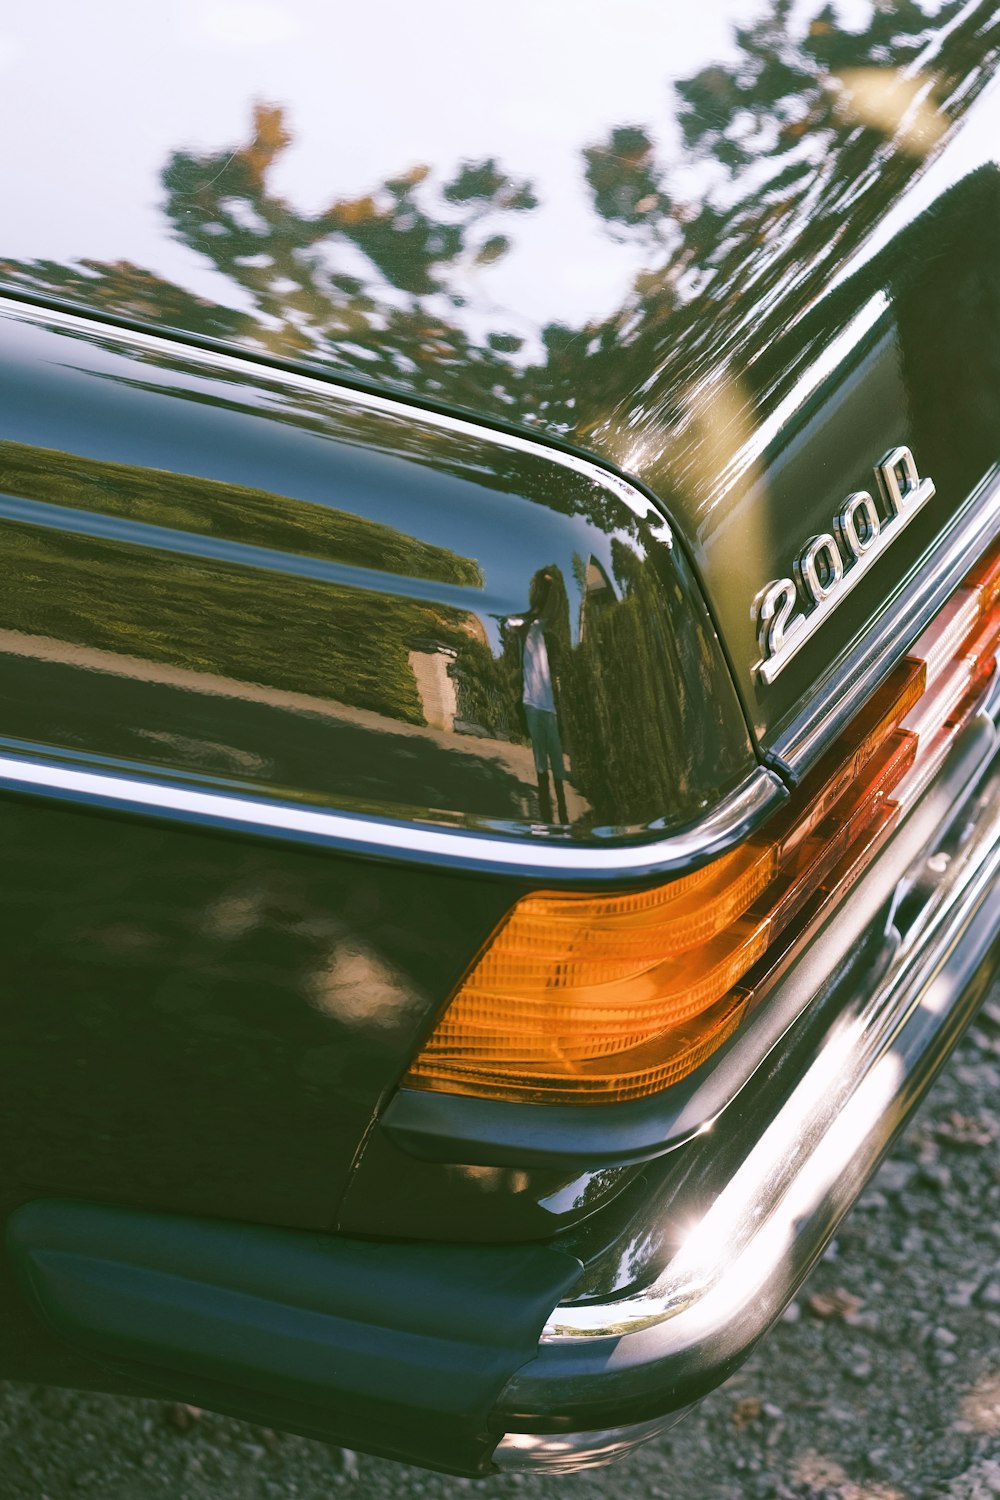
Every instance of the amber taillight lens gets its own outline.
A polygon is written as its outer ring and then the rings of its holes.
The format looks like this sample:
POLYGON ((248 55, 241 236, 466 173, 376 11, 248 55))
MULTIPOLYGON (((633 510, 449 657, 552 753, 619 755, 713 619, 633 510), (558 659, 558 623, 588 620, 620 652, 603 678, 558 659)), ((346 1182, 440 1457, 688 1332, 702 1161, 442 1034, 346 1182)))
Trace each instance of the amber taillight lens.
POLYGON ((913 648, 763 832, 738 849, 690 874, 639 892, 592 895, 541 891, 517 901, 458 988, 404 1081, 406 1087, 534 1103, 583 1104, 631 1100, 659 1091, 695 1070, 735 1030, 761 975, 823 901, 844 891, 871 859, 907 804, 921 791, 960 725, 972 714, 994 670, 1000 637, 1000 553, 998 547, 972 572, 913 648))

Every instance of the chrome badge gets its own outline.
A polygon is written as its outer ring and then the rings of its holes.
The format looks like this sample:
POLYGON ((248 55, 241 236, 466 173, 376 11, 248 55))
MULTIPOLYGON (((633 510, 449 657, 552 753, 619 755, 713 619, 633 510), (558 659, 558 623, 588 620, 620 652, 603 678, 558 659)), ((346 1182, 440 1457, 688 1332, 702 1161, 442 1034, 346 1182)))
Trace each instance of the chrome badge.
POLYGON ((774 580, 760 593, 755 605, 761 654, 756 670, 766 683, 772 682, 918 511, 936 493, 933 480, 920 477, 911 450, 903 445, 890 450, 874 468, 882 505, 881 509, 868 491, 857 491, 848 496, 834 520, 834 530, 811 537, 795 560, 792 576, 774 580))

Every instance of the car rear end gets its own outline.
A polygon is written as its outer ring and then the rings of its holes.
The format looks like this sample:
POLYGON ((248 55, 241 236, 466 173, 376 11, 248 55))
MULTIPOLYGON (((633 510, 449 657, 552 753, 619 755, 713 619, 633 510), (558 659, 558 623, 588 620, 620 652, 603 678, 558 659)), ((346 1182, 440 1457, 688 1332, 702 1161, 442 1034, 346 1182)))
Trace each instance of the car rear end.
MULTIPOLYGON (((42 224, 33 259, 0 264, 0 817, 4 984, 0 1002, 0 1203, 6 1227, 0 1369, 11 1376, 165 1395, 466 1475, 601 1464, 654 1435, 735 1369, 784 1308, 944 1062, 997 970, 1000 843, 1000 490, 995 103, 980 93, 997 43, 972 5, 914 50, 908 120, 935 83, 938 133, 918 158, 902 123, 828 111, 811 122, 841 174, 812 165, 815 210, 735 197, 731 233, 659 276, 629 274, 615 315, 571 333, 550 322, 498 344, 473 298, 463 338, 445 339, 438 286, 409 275, 380 302, 354 275, 323 283, 313 246, 338 234, 390 275, 379 199, 339 198, 314 221, 269 191, 267 175, 289 139, 280 111, 257 105, 254 141, 217 157, 177 145, 164 176, 175 231, 247 291, 245 236, 277 234, 290 302, 276 323, 269 279, 258 321, 128 262, 55 262, 42 224)), ((409 228, 420 172, 386 182, 409 228)), ((640 203, 699 233, 646 183, 640 203)), ((476 174, 445 191, 449 215, 478 191, 476 174)))
MULTIPOLYGON (((1000 624, 997 492, 991 473, 939 522, 934 548, 902 578, 873 654, 847 661, 841 692, 813 724, 798 775, 750 731, 720 636, 678 533, 636 485, 575 454, 257 364, 22 303, 8 303, 4 526, 8 555, 23 571, 6 602, 4 800, 10 994, 32 1000, 5 1010, 11 1370, 168 1393, 459 1472, 600 1462, 654 1432, 732 1370, 789 1299, 970 1017, 995 964, 998 801, 994 680, 1000 624), (540 759, 525 706, 527 631, 538 622, 561 749, 540 759)), ((928 480, 896 448, 891 467, 901 514, 928 480)), ((869 566, 890 577, 905 528, 869 566)), ((883 494, 879 526, 900 521, 883 494)))

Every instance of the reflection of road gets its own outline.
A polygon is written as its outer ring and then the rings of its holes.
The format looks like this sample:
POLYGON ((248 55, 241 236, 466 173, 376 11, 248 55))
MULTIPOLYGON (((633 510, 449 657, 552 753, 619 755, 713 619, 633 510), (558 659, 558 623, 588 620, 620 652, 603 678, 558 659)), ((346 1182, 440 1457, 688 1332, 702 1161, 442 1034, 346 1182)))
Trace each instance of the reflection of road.
POLYGON ((536 786, 531 748, 405 723, 375 712, 310 695, 10 630, 0 632, 0 734, 83 748, 99 753, 145 759, 211 774, 244 775, 276 787, 384 804, 386 809, 422 806, 467 814, 503 818, 531 816, 536 786))

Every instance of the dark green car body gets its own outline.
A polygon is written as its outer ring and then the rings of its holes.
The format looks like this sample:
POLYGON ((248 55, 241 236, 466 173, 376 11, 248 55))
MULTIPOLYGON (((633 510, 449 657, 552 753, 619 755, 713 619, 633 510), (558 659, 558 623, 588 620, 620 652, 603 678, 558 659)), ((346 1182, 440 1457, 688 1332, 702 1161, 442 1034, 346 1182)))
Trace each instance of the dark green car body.
POLYGON ((395 36, 275 6, 269 22, 208 20, 93 41, 75 16, 49 36, 42 14, 20 22, 27 59, 49 47, 47 102, 27 66, 4 75, 23 138, 0 244, 0 912, 0 1203, 8 1228, 0 1373, 169 1394, 465 1474, 541 1453, 549 1436, 590 1433, 598 1457, 724 1379, 778 1313, 970 1018, 995 966, 992 708, 981 713, 923 804, 846 904, 814 911, 808 933, 729 1041, 681 1083, 637 1101, 595 1105, 526 1104, 420 1091, 400 1083, 476 955, 518 899, 536 890, 628 892, 694 869, 766 824, 913 643, 996 532, 1000 421, 996 23, 987 5, 877 9, 864 31, 819 8, 807 25, 778 2, 745 19, 709 5, 703 32, 626 7, 583 40, 541 27, 517 43, 470 19, 443 34, 403 13, 395 36), (935 964, 951 996, 935 1025, 898 1033, 902 1072, 867 1138, 800 1216, 795 1246, 727 1320, 655 1349, 652 1313, 595 1319, 593 1340, 559 1332, 557 1305, 604 1308, 660 1282, 689 1208, 722 1199, 748 1141, 764 1139, 831 1036, 876 982, 916 995, 935 964), (771 682, 759 601, 808 546, 901 444, 935 492, 771 682), (564 777, 542 773, 522 687, 534 591, 546 578, 564 777), (966 883, 929 892, 912 975, 878 946, 904 877, 933 843, 966 883), (455 110, 438 86, 443 57, 488 102, 455 110), (328 53, 363 58, 355 80, 331 98, 328 53))

